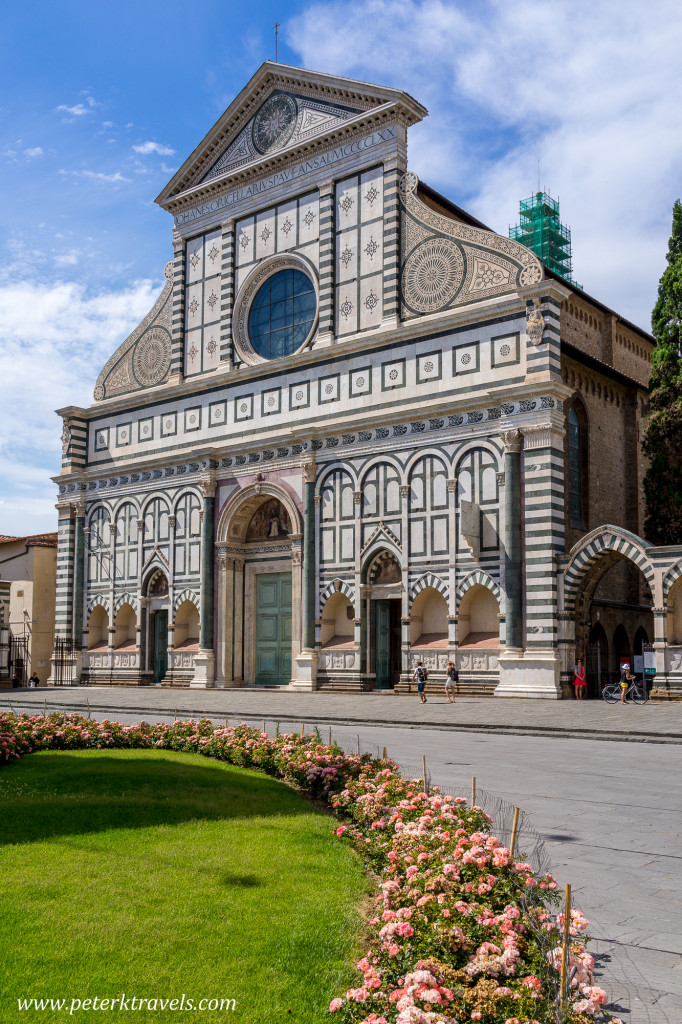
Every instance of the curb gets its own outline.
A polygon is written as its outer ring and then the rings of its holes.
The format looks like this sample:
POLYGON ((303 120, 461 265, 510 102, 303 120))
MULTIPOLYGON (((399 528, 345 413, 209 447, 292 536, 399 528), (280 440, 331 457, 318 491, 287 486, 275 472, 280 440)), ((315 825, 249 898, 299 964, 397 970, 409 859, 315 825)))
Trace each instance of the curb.
MULTIPOLYGON (((495 723, 477 723, 407 722, 401 719, 373 719, 369 721, 365 718, 316 715, 304 724, 332 726, 376 727, 449 732, 466 732, 496 735, 513 735, 563 739, 574 739, 631 743, 682 744, 682 735, 671 733, 651 733, 631 731, 621 734, 592 729, 571 729, 558 726, 539 727, 518 725, 499 725, 495 723)), ((97 713, 109 714, 140 715, 142 720, 149 721, 156 715, 166 718, 170 715, 170 708, 135 707, 115 708, 90 702, 89 709, 97 713)), ((301 724, 301 715, 282 714, 270 715, 266 712, 228 713, 228 717, 244 722, 269 720, 278 722, 301 724)), ((225 710, 218 712, 207 708, 201 709, 181 708, 181 715, 183 719, 208 717, 214 719, 226 718, 225 710)), ((33 702, 5 701, 0 698, 0 708, 12 706, 40 710, 33 702)), ((60 703, 57 710, 84 712, 83 704, 60 703)))

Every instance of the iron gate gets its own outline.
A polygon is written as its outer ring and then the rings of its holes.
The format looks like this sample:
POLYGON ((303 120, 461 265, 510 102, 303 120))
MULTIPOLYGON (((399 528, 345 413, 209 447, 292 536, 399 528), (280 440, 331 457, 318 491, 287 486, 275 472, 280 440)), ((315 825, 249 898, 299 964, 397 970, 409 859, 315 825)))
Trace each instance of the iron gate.
POLYGON ((28 637, 21 637, 10 634, 9 643, 9 677, 13 680, 19 680, 18 685, 25 686, 28 678, 29 658, 28 637))
POLYGON ((55 652, 53 677, 55 686, 69 686, 74 685, 74 674, 76 647, 75 641, 70 637, 65 637, 57 635, 55 638, 55 652))

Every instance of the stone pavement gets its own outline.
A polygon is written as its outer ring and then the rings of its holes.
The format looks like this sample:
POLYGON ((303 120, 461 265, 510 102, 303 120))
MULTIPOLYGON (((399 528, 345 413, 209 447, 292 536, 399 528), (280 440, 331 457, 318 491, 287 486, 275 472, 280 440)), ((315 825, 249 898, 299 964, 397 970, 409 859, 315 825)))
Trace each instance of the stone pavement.
POLYGON ((90 705, 93 710, 122 709, 147 718, 162 717, 175 708, 185 717, 206 715, 240 720, 257 719, 265 714, 284 723, 363 724, 371 723, 391 727, 424 728, 520 735, 560 736, 665 743, 682 743, 682 704, 610 705, 602 701, 558 701, 493 698, 459 698, 454 706, 448 705, 443 696, 430 697, 426 704, 420 704, 415 696, 397 696, 391 691, 360 694, 304 693, 259 688, 245 689, 200 689, 149 687, 67 687, 0 691, 0 706, 43 707, 44 703, 76 710, 90 705))
POLYGON ((245 691, 74 688, 69 690, 16 691, 0 693, 0 705, 43 710, 43 704, 91 708, 93 715, 130 721, 162 719, 206 714, 218 720, 265 722, 269 732, 279 719, 284 729, 319 725, 326 740, 328 729, 347 748, 386 749, 410 774, 418 770, 424 753, 433 782, 454 793, 468 793, 472 776, 476 776, 480 803, 493 809, 496 795, 528 813, 551 858, 551 868, 561 885, 571 882, 576 903, 590 920, 598 966, 598 982, 611 994, 613 1011, 629 1024, 679 1024, 682 1020, 682 793, 680 705, 609 706, 600 702, 557 702, 463 698, 453 707, 434 697, 425 705, 389 694, 340 695, 245 691))

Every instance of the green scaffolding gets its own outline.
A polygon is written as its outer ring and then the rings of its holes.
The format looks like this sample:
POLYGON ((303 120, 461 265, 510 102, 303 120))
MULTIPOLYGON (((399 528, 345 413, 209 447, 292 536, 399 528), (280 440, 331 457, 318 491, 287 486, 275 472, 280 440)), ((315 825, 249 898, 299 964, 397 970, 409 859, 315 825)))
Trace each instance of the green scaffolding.
POLYGON ((539 191, 532 196, 520 202, 520 224, 509 228, 509 237, 531 249, 542 261, 545 266, 573 284, 572 267, 571 232, 559 219, 559 202, 555 200, 547 193, 539 191))

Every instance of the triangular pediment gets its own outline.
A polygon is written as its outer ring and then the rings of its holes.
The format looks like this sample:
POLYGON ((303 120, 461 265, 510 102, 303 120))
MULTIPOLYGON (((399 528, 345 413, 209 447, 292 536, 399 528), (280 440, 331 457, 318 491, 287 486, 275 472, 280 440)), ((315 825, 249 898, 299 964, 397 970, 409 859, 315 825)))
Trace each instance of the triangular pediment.
POLYGON ((404 92, 343 78, 265 62, 157 198, 158 204, 165 206, 178 197, 242 174, 251 168, 260 169, 288 154, 292 154, 335 135, 344 126, 362 125, 367 118, 392 106, 399 107, 404 120, 412 124, 426 116, 426 110, 404 92))

